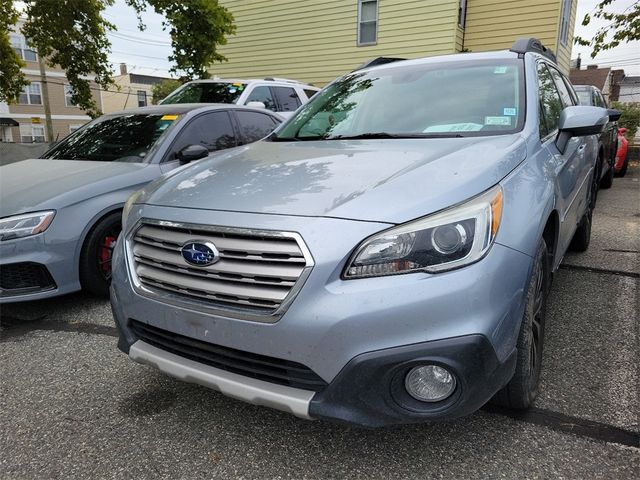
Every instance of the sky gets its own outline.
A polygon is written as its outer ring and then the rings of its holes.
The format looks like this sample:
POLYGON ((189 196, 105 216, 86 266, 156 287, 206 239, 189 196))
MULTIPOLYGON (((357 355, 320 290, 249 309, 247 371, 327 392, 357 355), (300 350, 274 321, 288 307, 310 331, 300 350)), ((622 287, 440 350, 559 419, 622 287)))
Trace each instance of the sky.
MULTIPOLYGON (((141 33, 137 28, 137 20, 133 10, 125 4, 124 0, 116 0, 113 6, 106 9, 106 18, 117 26, 118 31, 108 35, 112 45, 112 52, 109 58, 117 70, 119 63, 123 62, 128 65, 129 70, 137 73, 162 76, 169 76, 170 63, 167 58, 171 51, 169 33, 162 30, 162 17, 149 10, 143 16, 147 29, 141 33)), ((574 45, 572 59, 580 53, 583 67, 589 64, 597 64, 604 67, 624 68, 627 74, 640 75, 640 41, 624 44, 600 54, 593 60, 590 56, 590 48, 574 45)), ((604 22, 592 20, 591 24, 585 27, 580 24, 586 13, 592 13, 599 0, 578 0, 575 34, 589 39, 604 22)), ((612 11, 621 12, 638 0, 613 0, 612 11)))
MULTIPOLYGON (((603 67, 623 68, 626 74, 636 75, 640 75, 640 41, 635 41, 624 44, 622 44, 615 48, 601 53, 593 60, 590 56, 591 51, 589 47, 585 47, 574 45, 572 52, 572 58, 576 58, 580 52, 583 69, 586 65, 593 64, 597 64, 603 67)), ((581 25, 582 21, 586 13, 593 13, 600 0, 578 0, 575 31, 575 34, 587 38, 591 38, 598 28, 606 24, 606 21, 594 21, 593 18, 589 25, 585 27, 581 25)), ((614 0, 610 10, 615 13, 621 13, 639 0, 614 0)))

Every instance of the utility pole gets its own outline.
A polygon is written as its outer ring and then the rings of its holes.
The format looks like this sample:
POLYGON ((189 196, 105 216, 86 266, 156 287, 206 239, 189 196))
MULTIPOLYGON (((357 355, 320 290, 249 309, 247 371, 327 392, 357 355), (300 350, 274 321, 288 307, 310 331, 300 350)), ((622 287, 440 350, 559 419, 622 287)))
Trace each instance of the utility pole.
POLYGON ((38 60, 42 90, 42 99, 44 108, 45 116, 45 123, 47 134, 48 141, 51 145, 54 141, 53 134, 53 129, 49 99, 48 91, 48 87, 45 69, 44 61, 42 55, 38 51, 38 60))

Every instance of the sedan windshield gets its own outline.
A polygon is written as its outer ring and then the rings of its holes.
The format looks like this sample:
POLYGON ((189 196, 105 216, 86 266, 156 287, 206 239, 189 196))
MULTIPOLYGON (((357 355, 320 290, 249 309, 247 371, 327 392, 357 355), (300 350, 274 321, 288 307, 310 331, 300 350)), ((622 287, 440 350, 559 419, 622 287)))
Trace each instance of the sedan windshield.
POLYGON ((236 103, 238 99, 248 84, 237 82, 199 82, 187 84, 166 97, 161 103, 166 104, 197 103, 236 103))
POLYGON ((102 117, 82 128, 62 141, 41 158, 77 160, 110 161, 142 163, 150 150, 159 140, 172 124, 178 121, 179 115, 147 114, 132 114, 126 115, 102 117))
POLYGON ((285 127, 272 137, 274 141, 384 138, 451 137, 506 134, 521 130, 524 119, 524 86, 521 60, 467 62, 463 61, 434 64, 388 66, 370 71, 355 72, 335 82, 314 97, 285 127))

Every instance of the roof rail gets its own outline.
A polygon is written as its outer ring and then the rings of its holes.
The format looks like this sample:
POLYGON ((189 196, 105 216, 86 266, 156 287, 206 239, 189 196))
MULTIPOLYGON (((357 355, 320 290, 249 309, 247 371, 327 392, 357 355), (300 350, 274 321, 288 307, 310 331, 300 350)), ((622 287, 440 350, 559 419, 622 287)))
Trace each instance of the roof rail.
POLYGON ((555 63, 557 63, 556 57, 552 50, 544 46, 541 41, 535 38, 520 38, 511 47, 510 51, 523 55, 528 52, 537 53, 546 57, 555 63))
POLYGON ((380 57, 375 58, 369 61, 365 62, 353 70, 353 72, 363 69, 367 68, 386 64, 395 62, 400 61, 407 60, 404 58, 380 57))
POLYGON ((266 81, 277 81, 286 83, 301 84, 302 82, 295 80, 285 78, 273 77, 267 77, 263 79, 266 81))

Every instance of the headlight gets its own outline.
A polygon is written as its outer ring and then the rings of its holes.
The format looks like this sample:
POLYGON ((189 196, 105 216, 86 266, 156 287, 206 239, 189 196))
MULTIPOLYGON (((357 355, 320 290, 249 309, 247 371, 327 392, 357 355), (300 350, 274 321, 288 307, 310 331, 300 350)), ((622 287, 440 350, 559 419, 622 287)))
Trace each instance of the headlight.
POLYGON ((0 219, 0 242, 11 239, 25 237, 38 234, 44 232, 49 226, 55 215, 55 211, 45 211, 13 216, 0 219))
POLYGON ((497 186, 463 204, 376 234, 363 242, 349 261, 343 275, 344 279, 349 279, 424 271, 433 273, 458 268, 474 262, 482 258, 491 246, 497 234, 501 220, 503 196, 501 187, 497 186))
POLYGON ((127 200, 124 205, 122 213, 122 228, 124 232, 127 218, 133 206, 137 201, 140 197, 142 193, 142 190, 138 190, 131 195, 127 200))

